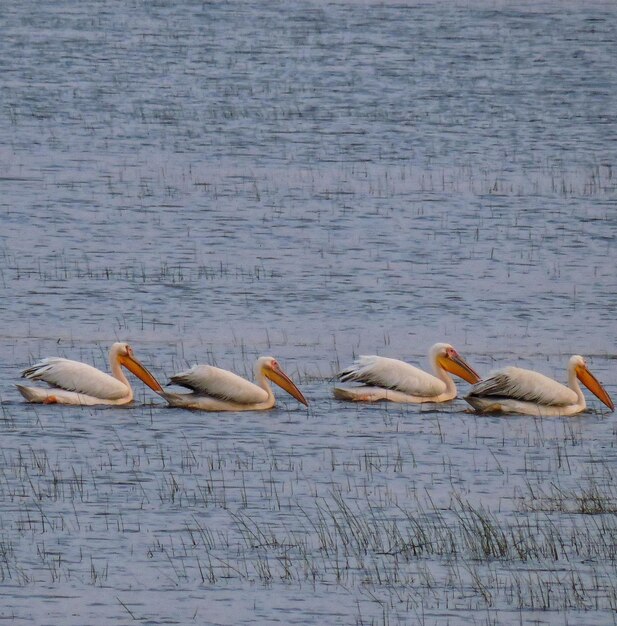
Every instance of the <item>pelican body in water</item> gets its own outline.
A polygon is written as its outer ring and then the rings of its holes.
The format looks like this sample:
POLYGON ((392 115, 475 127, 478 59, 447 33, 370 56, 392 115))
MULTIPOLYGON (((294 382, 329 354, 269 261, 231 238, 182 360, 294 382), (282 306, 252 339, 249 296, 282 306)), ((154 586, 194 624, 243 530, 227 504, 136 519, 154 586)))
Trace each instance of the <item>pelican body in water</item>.
POLYGON ((602 385, 589 370, 585 359, 579 355, 575 355, 570 358, 568 365, 568 387, 540 373, 516 367, 507 367, 495 372, 486 379, 474 385, 465 399, 477 412, 499 412, 546 416, 569 416, 584 411, 586 407, 586 401, 580 386, 579 380, 613 412, 614 403, 602 385))
POLYGON ((275 406, 276 400, 269 381, 274 382, 301 403, 308 407, 307 400, 289 377, 283 371, 275 358, 270 356, 262 356, 256 361, 254 369, 255 384, 229 371, 206 364, 197 365, 186 371, 173 375, 169 382, 190 389, 192 393, 174 393, 152 388, 172 406, 209 411, 231 411, 266 410, 275 406))
POLYGON ((480 379, 479 375, 474 371, 451 345, 446 343, 437 343, 429 350, 429 359, 435 376, 400 360, 377 356, 361 356, 349 367, 341 372, 337 377, 344 382, 360 382, 363 386, 351 387, 334 387, 334 396, 340 400, 371 402, 385 400, 401 403, 445 402, 454 399, 457 395, 456 385, 449 373, 455 374, 470 383, 477 383, 480 379))
POLYGON ((133 390, 122 369, 123 365, 147 385, 154 389, 160 386, 154 377, 135 357, 129 344, 118 342, 112 345, 109 352, 109 359, 112 375, 105 373, 85 363, 58 357, 48 357, 22 371, 22 377, 35 381, 39 380, 47 383, 50 388, 31 387, 19 384, 16 386, 25 399, 34 403, 80 405, 121 405, 129 403, 133 400, 133 390))

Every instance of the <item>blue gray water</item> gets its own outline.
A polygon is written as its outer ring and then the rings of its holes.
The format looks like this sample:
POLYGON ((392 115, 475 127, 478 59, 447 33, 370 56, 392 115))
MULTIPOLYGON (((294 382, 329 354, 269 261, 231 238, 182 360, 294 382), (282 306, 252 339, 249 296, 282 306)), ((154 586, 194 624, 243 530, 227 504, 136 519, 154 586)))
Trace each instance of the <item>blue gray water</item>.
POLYGON ((341 405, 330 398, 331 376, 359 353, 380 353, 426 366, 426 351, 434 341, 450 341, 482 372, 514 362, 562 379, 569 354, 584 353, 614 398, 617 394, 617 246, 617 73, 617 9, 613 2, 539 2, 517 9, 492 0, 461 3, 379 2, 5 2, 0 13, 0 383, 2 446, 0 462, 0 577, 4 585, 0 617, 26 623, 256 623, 544 623, 614 624, 616 565, 611 548, 594 556, 567 546, 553 562, 547 545, 528 569, 506 557, 476 566, 467 543, 452 553, 415 556, 395 545, 393 528, 410 533, 409 515, 443 520, 463 533, 461 501, 484 507, 502 523, 561 529, 564 537, 574 524, 593 546, 609 517, 558 515, 600 490, 602 505, 617 508, 612 487, 614 420, 594 398, 587 415, 571 420, 475 418, 460 399, 445 409, 341 405), (249 375, 256 355, 274 353, 312 401, 308 412, 286 397, 272 413, 220 416, 167 409, 139 384, 134 408, 96 410, 25 406, 14 387, 21 369, 40 357, 57 354, 106 368, 106 350, 115 339, 130 340, 139 358, 163 379, 194 362, 211 362, 249 375), (342 519, 358 532, 367 519, 389 540, 344 541, 342 519))

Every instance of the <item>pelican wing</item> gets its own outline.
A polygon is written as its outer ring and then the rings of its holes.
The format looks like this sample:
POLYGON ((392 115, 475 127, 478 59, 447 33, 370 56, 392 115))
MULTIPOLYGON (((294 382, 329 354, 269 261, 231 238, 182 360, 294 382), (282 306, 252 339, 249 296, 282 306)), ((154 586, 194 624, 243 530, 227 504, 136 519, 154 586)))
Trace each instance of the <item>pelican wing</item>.
POLYGON ((51 386, 78 393, 102 399, 115 400, 121 399, 127 395, 127 386, 115 378, 87 364, 58 357, 46 358, 22 371, 22 377, 32 380, 41 380, 51 386))
POLYGON ((341 381, 353 381, 384 388, 396 390, 412 395, 432 397, 436 396, 445 391, 445 383, 428 373, 400 360, 376 356, 360 356, 350 367, 342 371, 338 376, 341 381))
POLYGON ((486 379, 472 386, 468 396, 508 398, 521 401, 534 403, 545 406, 568 406, 577 402, 577 396, 574 391, 552 379, 538 372, 515 367, 507 367, 496 372, 486 379))
POLYGON ((265 390, 251 382, 229 371, 205 364, 195 366, 188 370, 177 374, 171 377, 170 382, 190 389, 199 395, 206 395, 218 399, 231 401, 242 404, 250 404, 262 402, 269 397, 265 390))

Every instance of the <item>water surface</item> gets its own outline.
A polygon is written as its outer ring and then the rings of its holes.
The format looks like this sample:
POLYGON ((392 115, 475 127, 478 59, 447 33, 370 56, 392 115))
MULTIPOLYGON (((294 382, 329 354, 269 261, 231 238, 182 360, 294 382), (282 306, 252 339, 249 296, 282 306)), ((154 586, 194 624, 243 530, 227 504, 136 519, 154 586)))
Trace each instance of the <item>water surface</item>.
POLYGON ((73 3, 8 2, 2 12, 0 123, 0 361, 2 412, 0 572, 5 588, 0 616, 27 623, 189 623, 445 623, 614 623, 614 422, 594 398, 588 414, 570 420, 476 418, 460 399, 445 408, 343 405, 330 398, 331 376, 359 353, 379 353, 427 366, 425 353, 434 341, 451 341, 480 372, 514 362, 564 380, 568 355, 582 353, 613 396, 617 396, 616 268, 617 15, 612 3, 543 2, 515 9, 502 3, 285 2, 73 3), (107 347, 116 339, 130 340, 139 356, 162 379, 194 362, 211 362, 249 376, 256 355, 275 353, 312 402, 308 412, 286 397, 268 414, 207 415, 167 409, 141 385, 130 409, 76 409, 26 406, 13 386, 21 369, 43 355, 62 355, 106 368, 107 347), (501 554, 477 553, 478 520, 505 531, 501 554))

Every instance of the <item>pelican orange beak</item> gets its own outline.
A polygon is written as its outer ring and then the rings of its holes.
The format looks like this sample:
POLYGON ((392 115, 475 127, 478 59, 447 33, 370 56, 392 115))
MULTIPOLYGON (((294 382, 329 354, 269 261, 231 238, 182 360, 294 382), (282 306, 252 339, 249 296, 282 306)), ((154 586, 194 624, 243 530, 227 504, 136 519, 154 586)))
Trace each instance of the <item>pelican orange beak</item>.
POLYGON ((599 399, 612 411, 614 411, 614 403, 603 386, 587 368, 586 366, 581 366, 576 368, 576 373, 579 380, 599 399))
POLYGON ((308 402, 300 391, 293 382, 282 370, 277 364, 264 368, 264 375, 284 390, 305 406, 308 406, 308 402))
POLYGON ((471 367, 455 350, 448 350, 447 354, 438 358, 440 365, 449 372, 463 379, 471 384, 475 384, 481 380, 480 376, 471 367))
POLYGON ((119 355, 118 359, 119 363, 125 367, 145 384, 157 393, 163 393, 163 388, 153 375, 134 357, 132 351, 126 355, 119 355))

